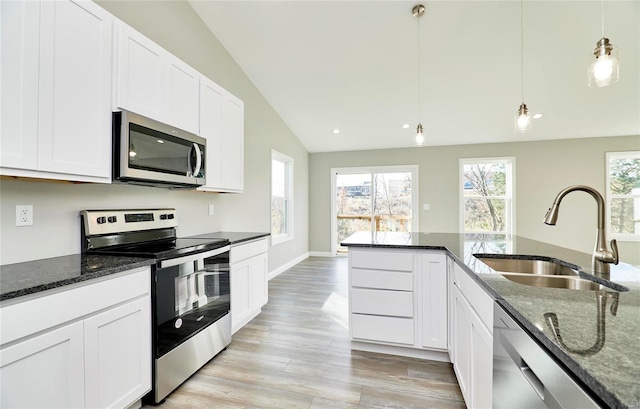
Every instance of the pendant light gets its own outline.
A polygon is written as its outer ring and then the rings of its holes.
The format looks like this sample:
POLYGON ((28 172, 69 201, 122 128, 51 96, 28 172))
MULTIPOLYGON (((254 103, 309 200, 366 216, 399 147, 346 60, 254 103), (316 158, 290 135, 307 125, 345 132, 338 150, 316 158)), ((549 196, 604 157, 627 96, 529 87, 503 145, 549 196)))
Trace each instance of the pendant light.
POLYGON ((601 39, 597 41, 594 51, 595 60, 590 64, 588 72, 588 85, 591 87, 603 87, 619 81, 619 64, 617 47, 610 43, 609 39, 604 36, 604 0, 601 0, 601 39))
POLYGON ((515 117, 515 128, 518 133, 525 133, 531 131, 532 127, 532 118, 526 105, 524 102, 524 57, 523 14, 523 0, 521 0, 520 15, 521 13, 521 92, 522 102, 518 109, 517 113, 515 117))
MULTIPOLYGON (((412 8, 412 16, 418 19, 418 76, 418 118, 420 117, 421 111, 421 57, 420 26, 420 17, 422 17, 425 11, 425 6, 418 4, 412 8)), ((417 126, 416 131, 415 141, 416 145, 420 147, 424 146, 425 141, 423 127, 420 121, 417 126)))

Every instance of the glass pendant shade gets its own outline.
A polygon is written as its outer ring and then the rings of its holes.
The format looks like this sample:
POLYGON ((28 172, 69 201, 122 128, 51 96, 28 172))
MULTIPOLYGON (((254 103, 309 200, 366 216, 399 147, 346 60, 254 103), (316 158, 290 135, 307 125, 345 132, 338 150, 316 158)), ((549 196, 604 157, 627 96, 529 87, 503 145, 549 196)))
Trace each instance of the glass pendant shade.
POLYGON ((526 104, 522 103, 519 108, 515 117, 515 128, 518 133, 523 133, 530 132, 532 128, 532 117, 527 108, 526 104))
POLYGON ((593 54, 594 54, 595 58, 589 66, 588 77, 588 83, 590 87, 602 87, 607 86, 616 82, 619 80, 619 66, 618 51, 616 47, 610 43, 608 38, 603 37, 598 42, 593 54))
POLYGON ((423 128, 421 124, 418 124, 416 132, 416 136, 415 138, 417 147, 418 146, 423 146, 424 144, 425 139, 424 136, 423 128))

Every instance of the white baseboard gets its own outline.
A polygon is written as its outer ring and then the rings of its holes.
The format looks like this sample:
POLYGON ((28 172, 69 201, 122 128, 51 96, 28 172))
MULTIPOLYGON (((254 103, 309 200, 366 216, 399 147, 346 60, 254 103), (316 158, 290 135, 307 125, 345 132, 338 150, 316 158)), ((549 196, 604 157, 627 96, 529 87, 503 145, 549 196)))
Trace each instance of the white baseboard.
POLYGON ((439 351, 419 349, 408 347, 403 347, 356 341, 351 341, 351 349, 355 350, 378 353, 423 359, 431 360, 450 363, 450 357, 446 351, 439 351))
POLYGON ((275 277, 309 257, 309 252, 307 252, 285 264, 269 272, 268 276, 268 280, 270 280, 275 277))
POLYGON ((334 255, 330 252, 326 252, 312 251, 308 253, 310 257, 334 257, 334 255))

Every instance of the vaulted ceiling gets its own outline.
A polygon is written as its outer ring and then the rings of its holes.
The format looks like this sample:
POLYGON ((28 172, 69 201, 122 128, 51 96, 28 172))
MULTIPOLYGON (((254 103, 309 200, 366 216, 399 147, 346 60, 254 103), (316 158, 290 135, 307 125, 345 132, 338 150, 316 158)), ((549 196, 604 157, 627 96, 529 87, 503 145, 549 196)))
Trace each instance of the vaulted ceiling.
POLYGON ((525 1, 523 10, 524 78, 521 82, 520 1, 425 1, 426 13, 419 21, 410 14, 415 1, 213 1, 191 0, 190 4, 277 112, 310 152, 410 147, 414 145, 415 126, 420 121, 425 126, 426 146, 629 135, 640 135, 640 1, 604 1, 605 34, 620 51, 620 81, 608 87, 590 89, 587 85, 587 70, 596 43, 601 37, 601 1, 525 1), (524 100, 532 113, 544 113, 543 118, 535 120, 531 134, 517 134, 514 130, 514 116, 522 100, 521 85, 524 89, 524 100), (418 23, 420 27, 420 54, 418 50, 418 23), (419 54, 421 66, 420 81, 418 74, 419 54))

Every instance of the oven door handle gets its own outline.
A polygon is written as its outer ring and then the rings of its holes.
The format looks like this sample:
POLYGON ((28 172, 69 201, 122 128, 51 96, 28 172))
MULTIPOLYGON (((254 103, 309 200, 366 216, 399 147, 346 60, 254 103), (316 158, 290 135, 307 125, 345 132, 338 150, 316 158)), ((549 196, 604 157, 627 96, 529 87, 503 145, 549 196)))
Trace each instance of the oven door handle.
POLYGON ((207 258, 215 256, 221 254, 230 250, 230 246, 228 244, 227 246, 213 250, 194 254, 186 256, 160 261, 159 266, 160 269, 171 267, 207 258))

